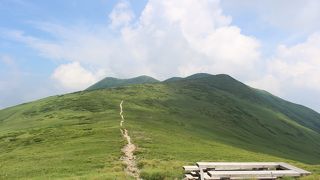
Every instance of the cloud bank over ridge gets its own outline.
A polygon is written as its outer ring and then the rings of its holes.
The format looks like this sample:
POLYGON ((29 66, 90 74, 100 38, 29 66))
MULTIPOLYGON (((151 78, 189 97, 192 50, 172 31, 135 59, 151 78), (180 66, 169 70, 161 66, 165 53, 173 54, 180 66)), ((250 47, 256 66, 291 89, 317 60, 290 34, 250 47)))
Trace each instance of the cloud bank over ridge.
MULTIPOLYGON (((85 22, 70 24, 47 22, 32 22, 33 28, 50 35, 50 39, 28 34, 29 33, 19 30, 6 31, 6 36, 37 51, 38 55, 44 58, 52 60, 59 64, 49 77, 57 86, 65 92, 84 89, 105 76, 114 76, 124 78, 146 74, 162 80, 174 76, 185 76, 199 72, 206 72, 214 74, 224 73, 229 74, 242 81, 254 87, 265 89, 283 97, 300 102, 304 101, 300 94, 305 91, 310 92, 320 99, 320 53, 320 37, 316 26, 311 26, 306 29, 301 29, 301 33, 308 33, 308 38, 300 42, 293 44, 280 43, 272 56, 264 56, 262 52, 263 40, 248 34, 244 34, 241 28, 233 23, 233 18, 223 10, 222 1, 216 0, 149 0, 140 14, 135 14, 129 1, 121 0, 116 4, 111 12, 107 15, 105 24, 92 24, 85 22)), ((298 28, 302 24, 318 18, 320 14, 313 10, 320 5, 317 1, 309 0, 303 4, 297 1, 291 2, 284 0, 281 4, 291 3, 291 7, 296 13, 297 21, 290 23, 288 16, 282 15, 280 10, 275 9, 275 14, 266 13, 271 9, 275 7, 276 1, 264 1, 266 10, 261 5, 245 0, 241 5, 255 8, 260 18, 281 29, 287 26, 298 28)), ((238 2, 234 1, 232 6, 237 7, 238 2)), ((312 104, 316 104, 313 99, 312 104)))
POLYGON ((52 77, 64 87, 72 90, 84 88, 91 84, 95 80, 101 78, 101 74, 125 77, 147 74, 163 79, 174 75, 184 76, 199 72, 224 73, 247 78, 247 72, 254 72, 255 63, 260 59, 259 41, 253 37, 243 35, 240 28, 232 25, 231 17, 224 15, 218 1, 191 0, 185 1, 162 1, 150 0, 142 12, 140 17, 133 19, 135 17, 127 1, 120 1, 109 15, 110 24, 91 27, 84 25, 63 26, 58 24, 44 23, 37 23, 36 27, 55 37, 55 41, 29 36, 21 32, 11 32, 11 37, 28 45, 38 51, 40 55, 50 59, 61 60, 67 62, 56 69, 52 77), (68 78, 56 74, 62 69, 68 72, 68 78), (83 82, 81 86, 77 83, 80 77, 83 82), (78 74, 79 70, 85 72, 78 74), (81 78, 80 74, 86 77, 81 78), (91 78, 87 78, 90 73, 91 78))

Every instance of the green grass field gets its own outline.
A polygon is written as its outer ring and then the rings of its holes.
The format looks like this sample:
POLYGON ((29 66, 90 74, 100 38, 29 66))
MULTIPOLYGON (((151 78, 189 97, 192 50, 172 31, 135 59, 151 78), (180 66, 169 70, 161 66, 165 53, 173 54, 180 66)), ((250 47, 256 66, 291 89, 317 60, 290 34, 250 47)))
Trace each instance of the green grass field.
POLYGON ((303 179, 320 179, 320 136, 319 132, 320 115, 310 109, 287 102, 258 90, 252 89, 242 84, 225 77, 213 77, 193 78, 165 83, 144 84, 90 91, 86 91, 51 97, 6 109, 0 111, 0 179, 131 179, 123 171, 124 166, 120 159, 122 155, 121 150, 125 143, 119 130, 120 126, 119 105, 123 99, 124 115, 126 119, 125 125, 138 149, 135 151, 142 179, 181 179, 183 176, 182 165, 191 165, 198 161, 280 161, 287 162, 310 171, 314 174, 303 179))

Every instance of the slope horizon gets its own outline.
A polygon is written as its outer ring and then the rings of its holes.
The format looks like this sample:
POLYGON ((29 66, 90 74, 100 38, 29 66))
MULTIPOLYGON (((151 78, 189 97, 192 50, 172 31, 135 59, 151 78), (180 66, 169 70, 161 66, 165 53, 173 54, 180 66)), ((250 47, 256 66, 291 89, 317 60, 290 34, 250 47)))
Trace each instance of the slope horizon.
MULTIPOLYGON (((199 72, 185 77, 181 77, 175 76, 161 81, 149 75, 145 75, 145 74, 137 76, 135 76, 131 78, 120 78, 109 76, 106 77, 100 80, 99 80, 82 91, 89 90, 91 89, 89 88, 100 82, 104 80, 114 79, 119 80, 130 80, 139 78, 143 77, 144 78, 146 77, 154 80, 160 82, 167 82, 174 81, 178 80, 185 79, 198 75, 213 76, 225 75, 230 77, 236 80, 236 79, 231 76, 227 74, 212 74, 204 72, 199 72)), ((7 107, 0 108, 0 110, 6 109, 12 107, 27 103, 39 100, 47 97, 43 97, 32 101, 25 102, 15 105, 7 107)), ((305 105, 289 101, 289 102, 293 103, 297 105, 300 105, 307 108, 311 109, 316 112, 319 113, 320 113, 320 112, 312 108, 305 105)), ((274 95, 271 93, 267 91, 262 89, 250 87, 252 88, 254 89, 263 91, 272 95, 276 97, 278 97, 279 96, 274 95)), ((55 95, 47 96, 50 97, 59 95, 63 95, 61 94, 57 94, 55 95)), ((68 94, 78 92, 80 91, 74 91, 76 92, 65 93, 68 94)), ((247 86, 251 87, 250 86, 246 84, 247 86)), ((279 98, 284 99, 280 97, 279 97, 279 98)), ((289 100, 285 100, 287 101, 289 100)))
MULTIPOLYGON (((221 73, 223 74, 212 74, 205 72, 200 72, 184 77, 174 76, 163 80, 159 80, 149 75, 144 74, 142 75, 135 76, 131 78, 119 78, 112 76, 108 76, 99 80, 88 87, 85 89, 80 91, 90 90, 91 87, 104 80, 124 80, 124 81, 128 80, 132 80, 142 78, 149 78, 155 81, 156 82, 167 82, 179 80, 184 79, 197 75, 206 75, 211 76, 224 75, 229 76, 236 80, 236 79, 231 76, 227 74, 221 73)), ((318 113, 320 113, 320 111, 319 111, 308 106, 303 104, 287 100, 279 96, 277 96, 271 93, 266 90, 252 87, 250 85, 246 84, 248 86, 254 89, 258 90, 263 91, 272 95, 276 97, 280 98, 297 105, 302 105, 300 106, 308 108, 318 113)), ((33 102, 42 99, 46 98, 46 97, 42 97, 31 101, 27 101, 14 105, 2 107, 0 105, 0 110, 4 110, 5 109, 23 104, 33 102)), ((75 92, 71 92, 60 94, 56 94, 48 96, 47 97, 50 97, 60 95, 73 93, 77 92, 81 92, 79 91, 73 91, 75 92)))
MULTIPOLYGON (((143 77, 144 78, 146 77, 154 80, 160 82, 169 82, 183 79, 187 79, 191 77, 200 76, 219 76, 223 75, 228 76, 234 79, 239 82, 241 82, 240 81, 227 74, 223 73, 217 74, 213 74, 206 72, 197 72, 199 73, 192 74, 184 77, 174 76, 163 80, 159 80, 149 75, 144 74, 142 75, 135 76, 131 78, 119 78, 111 76, 108 76, 96 82, 85 89, 83 90, 90 90, 90 86, 91 87, 98 83, 102 81, 111 78, 109 79, 126 80, 130 80, 143 77)), ((277 96, 271 93, 266 90, 252 87, 250 85, 243 83, 246 85, 254 89, 258 90, 263 91, 270 94, 274 96, 285 100, 284 98, 277 96)), ((319 113, 320 113, 320 111, 318 111, 306 105, 300 104, 295 102, 289 101, 290 102, 296 104, 296 105, 300 105, 307 108, 311 109, 316 112, 319 113)), ((287 99, 286 101, 288 101, 287 99)))

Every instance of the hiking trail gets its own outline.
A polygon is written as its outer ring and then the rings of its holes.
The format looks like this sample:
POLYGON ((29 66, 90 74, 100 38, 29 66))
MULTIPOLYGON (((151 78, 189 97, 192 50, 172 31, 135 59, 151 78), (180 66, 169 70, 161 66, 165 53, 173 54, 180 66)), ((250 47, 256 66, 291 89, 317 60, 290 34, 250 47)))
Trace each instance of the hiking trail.
POLYGON ((120 125, 120 130, 124 138, 126 139, 127 143, 122 149, 122 151, 124 154, 125 155, 121 157, 121 159, 126 165, 125 172, 131 176, 132 176, 137 179, 140 179, 139 169, 137 167, 136 162, 136 158, 133 153, 136 149, 136 146, 131 142, 131 138, 128 133, 128 130, 122 127, 125 121, 123 114, 123 107, 122 105, 124 101, 122 100, 120 104, 120 114, 121 118, 120 125))

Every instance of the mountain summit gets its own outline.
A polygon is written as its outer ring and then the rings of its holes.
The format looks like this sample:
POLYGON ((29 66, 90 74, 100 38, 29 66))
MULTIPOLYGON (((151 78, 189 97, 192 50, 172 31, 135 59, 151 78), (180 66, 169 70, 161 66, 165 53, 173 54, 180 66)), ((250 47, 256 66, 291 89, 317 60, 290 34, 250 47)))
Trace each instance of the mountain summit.
POLYGON ((133 78, 127 79, 120 79, 112 77, 107 77, 98 82, 86 89, 87 90, 93 90, 109 88, 116 87, 125 86, 134 84, 138 84, 151 83, 159 82, 158 80, 148 76, 147 76, 144 75, 133 78))

